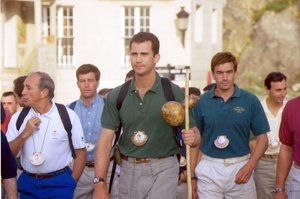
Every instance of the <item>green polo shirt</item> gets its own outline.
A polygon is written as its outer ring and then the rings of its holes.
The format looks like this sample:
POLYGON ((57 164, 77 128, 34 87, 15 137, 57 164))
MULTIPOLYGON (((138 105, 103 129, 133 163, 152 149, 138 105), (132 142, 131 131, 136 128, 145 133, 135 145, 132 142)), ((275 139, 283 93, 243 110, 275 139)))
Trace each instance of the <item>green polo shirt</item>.
MULTIPOLYGON (((140 98, 137 90, 134 84, 134 78, 130 85, 128 93, 124 100, 120 111, 117 110, 116 103, 121 87, 119 86, 112 90, 109 95, 103 111, 102 120, 102 127, 114 130, 122 123, 123 129, 123 133, 119 141, 119 148, 121 153, 130 157, 151 158, 163 157, 181 153, 180 149, 175 140, 172 127, 170 126, 164 121, 161 108, 167 102, 162 86, 161 79, 157 73, 155 82, 153 86, 145 95, 143 101, 140 98), (131 137, 135 131, 144 131, 148 136, 148 140, 145 145, 137 147, 131 141, 131 137)), ((181 102, 184 100, 184 94, 180 87, 172 83, 171 84, 174 95, 176 101, 181 102)), ((190 112, 190 127, 194 127, 195 124, 191 110, 190 112)), ((181 126, 184 127, 184 122, 181 126)))
POLYGON ((202 136, 201 151, 206 155, 217 158, 226 158, 242 156, 247 154, 250 152, 249 143, 250 131, 257 136, 269 132, 270 128, 264 111, 258 98, 254 95, 244 90, 240 89, 235 84, 234 93, 225 103, 222 97, 215 95, 214 89, 202 95, 198 103, 194 109, 194 113, 197 126, 201 132, 202 136), (222 135, 226 135, 230 142, 226 148, 222 149, 217 148, 214 144, 215 139, 222 135))

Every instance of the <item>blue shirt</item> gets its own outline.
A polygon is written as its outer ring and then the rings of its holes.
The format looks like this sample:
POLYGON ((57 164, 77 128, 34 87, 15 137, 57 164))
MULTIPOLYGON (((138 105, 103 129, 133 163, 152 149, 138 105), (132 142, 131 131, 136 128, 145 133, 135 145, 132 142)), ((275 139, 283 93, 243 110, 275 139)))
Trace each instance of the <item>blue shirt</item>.
POLYGON ((81 122, 83 128, 85 139, 87 144, 90 143, 94 145, 94 149, 90 151, 87 151, 87 161, 89 162, 93 162, 94 160, 96 145, 99 137, 102 130, 101 121, 101 117, 102 113, 105 103, 103 97, 97 95, 95 99, 93 101, 89 106, 86 106, 82 100, 80 99, 76 101, 76 106, 75 104, 74 110, 77 114, 81 122))
POLYGON ((3 133, 1 129, 1 178, 6 179, 13 178, 17 176, 17 167, 15 158, 12 153, 11 151, 5 135, 3 133))
POLYGON ((206 155, 217 158, 226 158, 242 156, 250 153, 249 142, 250 131, 252 130, 255 136, 269 132, 270 128, 263 109, 259 100, 256 96, 244 90, 240 89, 235 85, 233 94, 226 102, 220 97, 215 94, 215 88, 202 95, 194 110, 196 125, 199 129, 202 135, 201 151, 206 155), (217 148, 214 144, 215 139, 223 134, 230 140, 229 144, 226 148, 222 149, 217 148))

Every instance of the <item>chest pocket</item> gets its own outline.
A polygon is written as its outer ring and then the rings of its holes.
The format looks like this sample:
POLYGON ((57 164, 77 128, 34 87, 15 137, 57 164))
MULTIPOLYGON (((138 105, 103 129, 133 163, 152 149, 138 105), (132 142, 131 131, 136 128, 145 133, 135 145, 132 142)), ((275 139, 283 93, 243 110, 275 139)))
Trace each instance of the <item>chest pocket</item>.
POLYGON ((56 122, 51 124, 51 128, 52 127, 49 131, 48 129, 48 134, 51 141, 57 141, 68 142, 68 135, 64 128, 63 124, 59 121, 56 122))

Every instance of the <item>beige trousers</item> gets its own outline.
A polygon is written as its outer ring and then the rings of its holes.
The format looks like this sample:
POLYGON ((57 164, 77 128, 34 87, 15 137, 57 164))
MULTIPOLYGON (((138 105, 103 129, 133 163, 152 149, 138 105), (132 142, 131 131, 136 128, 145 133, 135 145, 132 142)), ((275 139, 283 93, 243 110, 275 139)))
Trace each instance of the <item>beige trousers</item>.
MULTIPOLYGON (((275 186, 276 176, 277 159, 271 159, 262 157, 259 161, 255 169, 254 170, 254 178, 257 195, 257 199, 272 199, 274 194, 272 192, 275 186)), ((290 175, 289 175, 286 182, 286 187, 287 193, 288 193, 290 181, 290 175)))
MULTIPOLYGON (((94 188, 93 180, 95 176, 95 173, 94 168, 85 167, 85 168, 77 184, 74 194, 74 199, 92 199, 94 188)), ((117 188, 118 184, 118 180, 119 178, 116 171, 116 173, 114 179, 112 190, 110 195, 110 199, 117 199, 118 197, 118 190, 117 188)), ((107 188, 108 190, 110 180, 111 172, 113 161, 111 161, 110 164, 106 182, 107 182, 107 188)))

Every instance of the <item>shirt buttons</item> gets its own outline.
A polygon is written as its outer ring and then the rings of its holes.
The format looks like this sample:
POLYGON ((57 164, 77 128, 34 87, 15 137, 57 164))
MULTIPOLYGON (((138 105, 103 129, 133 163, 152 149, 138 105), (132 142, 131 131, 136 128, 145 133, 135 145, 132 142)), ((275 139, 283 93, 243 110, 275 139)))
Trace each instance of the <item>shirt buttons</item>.
POLYGON ((141 106, 144 104, 141 102, 138 104, 141 106))

